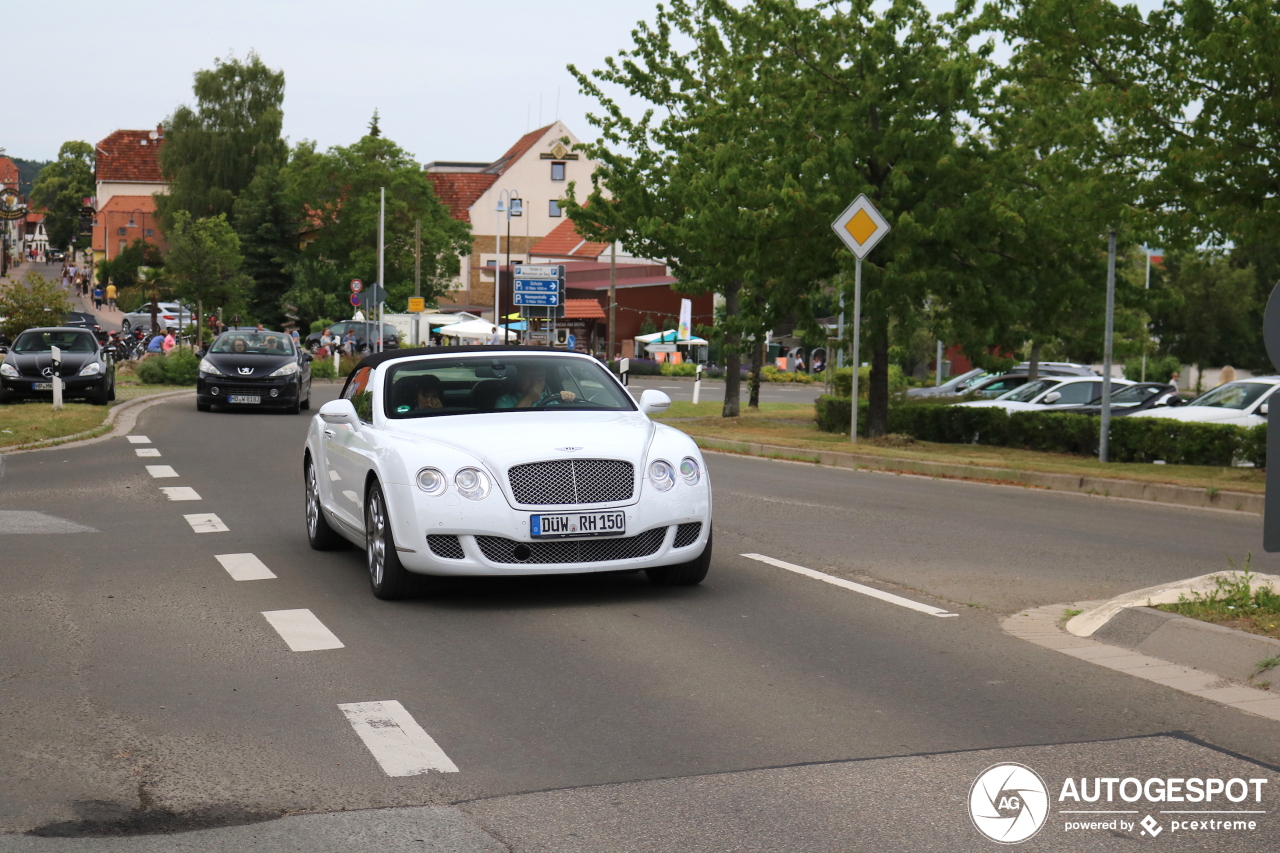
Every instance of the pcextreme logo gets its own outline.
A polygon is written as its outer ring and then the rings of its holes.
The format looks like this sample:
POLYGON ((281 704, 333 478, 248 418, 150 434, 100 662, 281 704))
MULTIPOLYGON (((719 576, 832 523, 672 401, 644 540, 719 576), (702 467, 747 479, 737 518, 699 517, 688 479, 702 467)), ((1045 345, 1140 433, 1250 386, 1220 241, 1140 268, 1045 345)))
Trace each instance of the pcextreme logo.
POLYGON ((1029 767, 1015 763, 999 763, 984 770, 973 783, 969 797, 969 810, 974 826, 987 838, 1000 844, 1017 844, 1031 838, 1043 827, 1049 812, 1049 799, 1046 785, 1039 775, 1029 767))

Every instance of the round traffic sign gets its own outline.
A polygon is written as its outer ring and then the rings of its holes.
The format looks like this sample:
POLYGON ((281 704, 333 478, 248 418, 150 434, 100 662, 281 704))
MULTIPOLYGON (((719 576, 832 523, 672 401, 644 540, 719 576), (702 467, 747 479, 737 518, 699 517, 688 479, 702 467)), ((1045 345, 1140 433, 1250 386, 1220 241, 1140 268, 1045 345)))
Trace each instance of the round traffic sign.
POLYGON ((573 334, 568 334, 566 341, 566 345, 567 349, 572 350, 576 349, 576 336, 573 334))
POLYGON ((363 284, 361 280, 357 279, 353 279, 350 283, 350 288, 353 294, 361 292, 363 288, 363 284))
POLYGON ((361 299, 357 294, 353 293, 350 298, 350 303, 354 306, 358 307, 361 303, 361 299))

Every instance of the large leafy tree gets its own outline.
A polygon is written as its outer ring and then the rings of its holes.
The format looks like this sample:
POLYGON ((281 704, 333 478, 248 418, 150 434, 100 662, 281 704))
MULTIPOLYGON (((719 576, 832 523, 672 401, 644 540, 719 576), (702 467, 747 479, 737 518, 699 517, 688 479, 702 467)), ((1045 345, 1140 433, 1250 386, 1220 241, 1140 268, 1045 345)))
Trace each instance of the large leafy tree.
POLYGON ((249 281, 241 271, 243 260, 238 237, 224 215, 195 219, 185 211, 177 211, 168 237, 170 245, 165 264, 165 281, 177 297, 187 303, 202 302, 205 307, 225 307, 234 311, 243 303, 249 281))
POLYGON ((178 107, 166 122, 165 143, 159 150, 159 162, 171 192, 157 196, 157 210, 163 229, 169 234, 180 210, 197 219, 220 215, 233 218, 236 198, 250 186, 260 168, 280 167, 285 161, 289 150, 281 135, 285 79, 283 72, 268 68, 254 51, 243 58, 216 59, 214 68, 197 71, 194 82, 195 105, 178 107))
POLYGON ((298 256, 298 235, 301 221, 300 210, 289 198, 282 170, 273 164, 260 166, 253 180, 235 202, 234 212, 244 260, 243 271, 252 281, 249 302, 250 311, 265 323, 277 327, 285 322, 285 296, 294 283, 293 268, 298 256))
POLYGON ((334 147, 321 153, 310 143, 300 144, 282 175, 290 205, 304 213, 302 228, 309 240, 290 267, 295 281, 286 296, 304 321, 337 316, 348 293, 347 282, 352 278, 375 282, 378 268, 377 243, 380 191, 385 188, 385 283, 389 310, 402 310, 414 287, 415 222, 421 221, 423 295, 430 300, 443 293, 459 272, 459 256, 469 250, 470 238, 467 224, 454 219, 436 196, 420 165, 405 151, 386 137, 370 133, 351 146, 334 147))
POLYGON ((0 332, 12 339, 29 327, 56 325, 72 308, 68 295, 57 283, 31 271, 22 281, 8 280, 0 286, 0 332))
POLYGON ((94 171, 94 148, 84 141, 67 141, 61 147, 57 159, 44 167, 36 179, 31 192, 32 206, 44 209, 46 230, 52 247, 69 248, 74 242, 77 248, 87 247, 88 238, 78 238, 80 214, 84 206, 84 199, 95 194, 94 171))
POLYGON ((1155 279, 1152 306, 1153 328, 1160 340, 1162 349, 1177 357, 1184 363, 1200 366, 1238 364, 1243 342, 1258 334, 1251 317, 1255 308, 1255 274, 1253 268, 1236 266, 1224 255, 1177 252, 1166 256, 1163 273, 1155 279))

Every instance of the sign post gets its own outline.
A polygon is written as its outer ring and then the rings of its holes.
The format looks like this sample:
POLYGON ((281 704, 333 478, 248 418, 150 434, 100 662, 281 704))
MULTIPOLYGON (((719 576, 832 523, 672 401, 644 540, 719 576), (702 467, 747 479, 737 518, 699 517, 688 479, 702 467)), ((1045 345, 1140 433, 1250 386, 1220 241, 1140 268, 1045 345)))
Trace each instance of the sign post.
POLYGON ((61 353, 60 348, 56 346, 51 346, 51 361, 53 369, 51 376, 51 380, 53 396, 52 409, 56 411, 63 409, 63 385, 60 372, 61 366, 61 353))
POLYGON ((857 444, 860 355, 859 351, 860 339, 862 260, 890 229, 889 225, 865 194, 860 194, 854 201, 832 224, 833 230, 854 255, 856 260, 855 273, 854 311, 852 330, 852 366, 851 443, 857 444))
MULTIPOLYGON (((1280 460, 1280 415, 1275 414, 1280 405, 1280 401, 1272 401, 1268 399, 1265 403, 1267 422, 1267 433, 1263 527, 1263 547, 1266 552, 1280 552, 1280 460)), ((1273 290, 1267 303, 1264 315, 1264 343, 1268 356, 1275 366, 1280 369, 1280 283, 1273 290)))

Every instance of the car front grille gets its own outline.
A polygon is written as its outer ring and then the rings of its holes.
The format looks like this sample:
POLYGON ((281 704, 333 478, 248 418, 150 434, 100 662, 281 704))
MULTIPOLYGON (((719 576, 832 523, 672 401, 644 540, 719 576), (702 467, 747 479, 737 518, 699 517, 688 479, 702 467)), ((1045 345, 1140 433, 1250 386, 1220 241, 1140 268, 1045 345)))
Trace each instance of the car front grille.
POLYGON ((428 534, 427 539, 431 552, 438 557, 459 560, 464 559, 465 555, 457 535, 441 534, 428 534))
POLYGON ((678 525, 673 547, 677 548, 689 546, 698 540, 701 530, 702 522, 691 522, 678 525))
POLYGON ((491 562, 509 564, 558 564, 607 562, 645 557, 656 553, 663 544, 668 527, 653 528, 633 537, 523 542, 495 536, 477 536, 476 540, 482 552, 491 562), (529 552, 524 558, 524 549, 529 552))
POLYGON ((205 380, 211 385, 217 387, 219 396, 236 395, 248 395, 261 396, 268 393, 274 387, 276 387, 274 382, 269 384, 266 383, 257 385, 225 384, 219 383, 214 380, 205 380))
POLYGON ((630 500, 634 494, 634 466, 627 461, 603 459, 575 459, 538 462, 515 466, 508 470, 508 479, 516 502, 525 505, 558 505, 604 503, 630 500))

